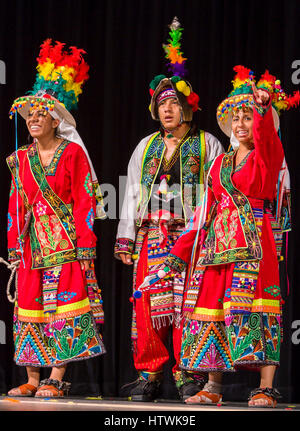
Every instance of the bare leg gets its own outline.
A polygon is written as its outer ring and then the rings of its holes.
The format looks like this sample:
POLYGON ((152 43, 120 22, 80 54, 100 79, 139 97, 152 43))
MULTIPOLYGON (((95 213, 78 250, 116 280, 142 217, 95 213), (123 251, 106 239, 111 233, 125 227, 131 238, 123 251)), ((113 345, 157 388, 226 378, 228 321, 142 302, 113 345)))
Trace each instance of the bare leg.
MULTIPOLYGON (((212 394, 214 399, 218 402, 219 397, 221 401, 220 395, 222 380, 222 373, 220 372, 211 372, 209 373, 208 374, 208 383, 204 386, 203 391, 206 391, 212 394)), ((184 402, 192 404, 210 401, 204 396, 199 393, 189 398, 184 402)), ((215 403, 215 401, 212 401, 212 403, 215 403)))
MULTIPOLYGON (((40 378, 40 368, 27 366, 29 367, 26 367, 27 375, 28 379, 27 383, 32 385, 36 387, 38 387, 40 378)), ((14 395, 16 396, 21 394, 19 387, 18 387, 11 389, 8 393, 9 396, 14 395)))
MULTIPOLYGON (((61 366, 63 367, 53 367, 51 371, 50 378, 54 380, 62 381, 64 375, 66 370, 66 366, 61 366)), ((39 389, 36 394, 37 396, 42 397, 49 397, 53 396, 53 393, 49 390, 39 389)))
MULTIPOLYGON (((276 369, 276 366, 272 365, 267 365, 262 367, 261 366, 260 373, 261 378, 260 383, 260 387, 263 388, 272 388, 273 386, 273 381, 276 369)), ((267 404, 267 400, 263 399, 256 399, 258 400, 249 401, 248 405, 250 406, 255 405, 265 405, 267 404)))

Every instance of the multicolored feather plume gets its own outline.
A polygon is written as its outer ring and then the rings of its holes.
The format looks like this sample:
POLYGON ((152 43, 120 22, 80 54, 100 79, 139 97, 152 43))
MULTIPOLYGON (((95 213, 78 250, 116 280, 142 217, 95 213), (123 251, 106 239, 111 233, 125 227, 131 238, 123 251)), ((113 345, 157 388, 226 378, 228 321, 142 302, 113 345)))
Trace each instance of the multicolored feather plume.
POLYGON ((82 92, 82 87, 89 77, 88 73, 89 67, 83 57, 85 51, 74 46, 71 46, 68 51, 64 48, 65 44, 57 41, 53 45, 51 39, 46 39, 42 45, 37 61, 38 62, 36 80, 33 88, 30 94, 34 95, 43 90, 50 93, 63 104, 67 110, 77 109, 78 97, 82 92))
POLYGON ((169 27, 170 29, 168 43, 163 45, 166 54, 165 57, 170 61, 167 64, 167 68, 169 72, 170 72, 175 76, 179 76, 182 78, 187 75, 187 71, 185 65, 187 58, 183 57, 183 53, 181 51, 181 43, 183 27, 182 29, 176 16, 172 22, 169 27))
POLYGON ((257 88, 265 89, 269 92, 272 99, 272 104, 278 113, 282 111, 290 109, 290 108, 298 106, 300 102, 300 92, 296 91, 290 96, 285 93, 281 86, 280 80, 277 80, 275 76, 271 75, 267 69, 261 77, 257 84, 257 88))

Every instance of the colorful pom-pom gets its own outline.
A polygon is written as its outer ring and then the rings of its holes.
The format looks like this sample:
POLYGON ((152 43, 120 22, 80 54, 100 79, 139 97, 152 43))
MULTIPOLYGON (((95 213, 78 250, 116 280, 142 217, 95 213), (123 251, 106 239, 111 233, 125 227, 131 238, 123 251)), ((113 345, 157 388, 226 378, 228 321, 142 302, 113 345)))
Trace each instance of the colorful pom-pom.
POLYGON ((138 290, 136 290, 133 295, 134 298, 136 299, 140 299, 142 296, 142 292, 138 290))

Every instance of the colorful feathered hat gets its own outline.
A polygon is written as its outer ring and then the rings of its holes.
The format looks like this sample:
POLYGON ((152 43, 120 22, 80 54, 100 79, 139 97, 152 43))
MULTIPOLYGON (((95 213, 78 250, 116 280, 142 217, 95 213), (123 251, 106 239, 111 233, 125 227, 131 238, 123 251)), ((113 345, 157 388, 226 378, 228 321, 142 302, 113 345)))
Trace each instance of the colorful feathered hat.
POLYGON ((151 97, 151 102, 149 108, 153 119, 159 120, 157 109, 157 96, 166 90, 171 89, 176 95, 183 110, 183 121, 192 121, 193 113, 199 109, 199 97, 192 89, 192 85, 184 78, 187 74, 186 63, 187 58, 184 58, 181 49, 182 29, 176 16, 173 20, 169 26, 170 30, 169 35, 168 44, 163 45, 165 56, 169 61, 167 64, 168 71, 173 75, 169 78, 164 75, 158 75, 151 81, 149 90, 151 97))
POLYGON ((82 56, 86 52, 72 45, 67 51, 65 48, 65 44, 60 42, 53 44, 51 39, 46 39, 42 45, 37 62, 38 62, 36 79, 32 90, 25 96, 17 98, 14 102, 9 113, 11 118, 17 111, 25 120, 30 109, 35 109, 42 107, 50 112, 54 110, 62 118, 76 128, 75 119, 69 111, 77 108, 78 97, 82 92, 82 87, 89 77, 88 74, 89 67, 82 56))
MULTIPOLYGON (((232 112, 236 109, 244 107, 252 107, 254 103, 253 97, 252 82, 255 82, 254 72, 247 68, 241 65, 237 65, 233 69, 236 73, 233 82, 233 89, 229 94, 227 98, 221 102, 217 109, 217 120, 221 129, 227 136, 231 137, 231 132, 232 112)), ((277 131, 279 127, 279 116, 282 111, 298 105, 300 101, 300 92, 296 91, 292 96, 288 96, 281 87, 281 82, 278 80, 266 70, 257 83, 255 87, 267 90, 270 95, 272 106, 272 110, 275 127, 277 131)))

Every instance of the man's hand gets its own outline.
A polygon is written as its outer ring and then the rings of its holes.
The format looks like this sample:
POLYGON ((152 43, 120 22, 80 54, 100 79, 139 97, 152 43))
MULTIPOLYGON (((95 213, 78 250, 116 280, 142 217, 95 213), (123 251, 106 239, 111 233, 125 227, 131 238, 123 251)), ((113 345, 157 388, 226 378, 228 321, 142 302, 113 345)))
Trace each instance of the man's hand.
POLYGON ((132 255, 127 253, 119 253, 119 255, 123 263, 124 264, 128 265, 132 265, 133 263, 132 259, 132 255))

